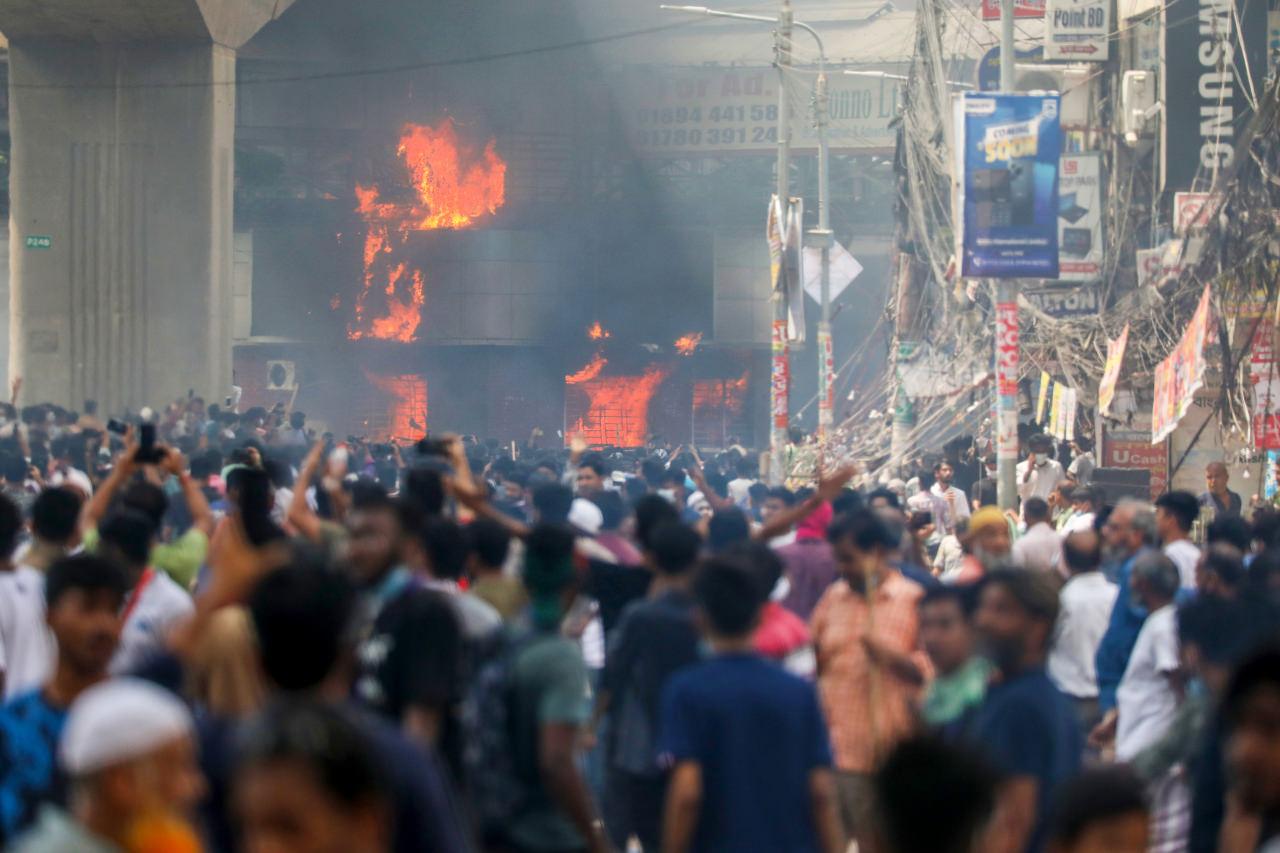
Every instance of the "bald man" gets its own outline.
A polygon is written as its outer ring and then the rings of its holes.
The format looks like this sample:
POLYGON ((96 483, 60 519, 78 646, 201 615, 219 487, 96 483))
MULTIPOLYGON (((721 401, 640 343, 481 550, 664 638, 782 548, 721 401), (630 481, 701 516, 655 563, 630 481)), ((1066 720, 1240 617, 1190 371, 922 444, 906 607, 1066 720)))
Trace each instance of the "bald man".
POLYGON ((1240 495, 1228 489, 1229 473, 1226 465, 1222 462, 1212 462, 1206 468, 1207 491, 1198 496, 1199 505, 1213 508, 1216 516, 1229 515, 1240 515, 1242 511, 1242 500, 1240 495))

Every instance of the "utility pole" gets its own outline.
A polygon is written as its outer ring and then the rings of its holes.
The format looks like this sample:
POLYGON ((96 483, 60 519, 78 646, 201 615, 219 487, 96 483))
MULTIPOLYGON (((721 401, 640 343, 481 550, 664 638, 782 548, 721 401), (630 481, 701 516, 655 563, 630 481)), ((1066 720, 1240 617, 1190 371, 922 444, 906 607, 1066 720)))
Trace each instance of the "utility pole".
MULTIPOLYGON (((1018 318, 1017 304, 1018 280, 1011 277, 996 280, 996 303, 995 354, 997 393, 997 448, 997 499, 1002 510, 1014 509, 1017 505, 1016 467, 1018 460, 1017 415, 1017 385, 1019 365, 1018 318)), ((1015 0, 1001 0, 1000 87, 1002 92, 1013 92, 1015 85, 1014 17, 1015 0)))
POLYGON ((829 117, 828 83, 825 68, 825 55, 819 39, 820 65, 815 94, 815 122, 818 140, 818 227, 809 233, 820 248, 820 305, 821 311, 817 334, 817 354, 819 366, 819 379, 818 436, 825 437, 831 428, 833 421, 833 359, 830 320, 830 253, 833 242, 833 233, 830 226, 829 169, 829 148, 827 136, 829 117))
MULTIPOLYGON (((787 300, 785 291, 777 290, 772 294, 774 308, 771 335, 771 446, 769 482, 780 486, 786 475, 785 453, 788 441, 789 411, 789 358, 787 338, 787 300)), ((776 66, 778 70, 778 121, 777 192, 778 230, 784 241, 782 264, 779 275, 786 275, 785 238, 790 207, 789 184, 790 128, 787 71, 790 65, 793 16, 790 0, 782 0, 776 31, 776 66)))

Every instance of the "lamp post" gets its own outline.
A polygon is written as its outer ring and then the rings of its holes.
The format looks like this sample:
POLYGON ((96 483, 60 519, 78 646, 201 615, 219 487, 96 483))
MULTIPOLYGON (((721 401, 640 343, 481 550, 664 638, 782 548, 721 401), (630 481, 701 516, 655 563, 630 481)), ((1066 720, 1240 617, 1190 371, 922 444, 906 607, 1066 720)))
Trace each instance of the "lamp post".
MULTIPOLYGON (((823 435, 832 424, 832 391, 833 385, 830 331, 830 249, 834 240, 829 220, 829 189, 828 100, 825 47, 818 32, 810 25, 793 19, 790 0, 783 0, 777 17, 731 12, 700 6, 661 5, 662 10, 776 25, 775 46, 779 73, 777 191, 779 202, 779 231, 785 233, 790 200, 788 179, 791 129, 789 118, 786 72, 790 67, 791 27, 802 29, 814 38, 818 52, 818 71, 815 102, 815 122, 818 146, 818 226, 809 232, 810 242, 821 251, 820 298, 821 315, 818 328, 819 398, 818 433, 823 435)), ((784 477, 782 454, 787 442, 789 371, 786 337, 786 300, 776 293, 771 338, 774 380, 771 384, 771 462, 770 481, 778 485, 784 477)), ((803 288, 803 282, 794 282, 794 286, 803 288)))

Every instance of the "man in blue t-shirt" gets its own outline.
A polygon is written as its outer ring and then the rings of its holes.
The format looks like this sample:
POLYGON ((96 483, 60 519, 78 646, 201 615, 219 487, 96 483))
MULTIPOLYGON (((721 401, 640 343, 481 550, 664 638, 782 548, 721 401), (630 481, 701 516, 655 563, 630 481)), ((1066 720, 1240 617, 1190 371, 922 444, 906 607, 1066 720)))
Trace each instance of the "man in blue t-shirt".
POLYGON ((41 805, 48 802, 62 804, 66 792, 57 762, 57 746, 70 704, 85 690, 107 677, 107 668, 117 648, 122 621, 120 612, 129 586, 123 568, 103 558, 83 555, 62 558, 52 564, 45 579, 46 617, 57 644, 57 659, 52 676, 37 690, 17 696, 0 710, 0 846, 8 845, 34 822, 41 805))
POLYGON ((835 853, 843 847, 827 728, 813 686, 754 654, 753 638, 764 596, 748 567, 721 558, 705 563, 694 579, 694 592, 715 657, 673 675, 663 692, 660 751, 673 768, 664 825, 662 849, 668 853, 686 852, 765 853, 835 853))
POLYGON ((980 848, 988 853, 1038 853, 1045 845, 1047 819, 1057 788, 1079 770, 1083 747, 1083 736, 1071 701, 1055 687, 1045 672, 1045 662, 1058 611, 1058 593, 1050 580, 1041 574, 1019 570, 1000 570, 990 573, 984 582, 975 623, 999 676, 973 721, 969 737, 1003 776, 998 792, 998 804, 987 840, 980 848))

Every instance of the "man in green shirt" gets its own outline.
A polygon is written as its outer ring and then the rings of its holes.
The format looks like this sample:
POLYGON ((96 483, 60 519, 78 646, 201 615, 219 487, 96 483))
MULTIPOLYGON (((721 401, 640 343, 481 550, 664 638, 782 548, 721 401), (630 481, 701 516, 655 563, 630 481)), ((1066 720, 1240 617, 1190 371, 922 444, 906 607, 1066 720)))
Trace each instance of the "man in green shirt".
POLYGON ((975 639, 971 620, 973 603, 971 591, 960 587, 941 587, 929 590, 919 604, 921 642, 935 669, 935 676, 924 697, 921 713, 926 724, 950 734, 962 729, 969 716, 983 701, 991 671, 990 664, 975 652, 975 639))
POLYGON ((506 829, 506 846, 521 853, 565 853, 570 850, 598 853, 609 849, 598 814, 576 760, 581 733, 590 716, 590 697, 586 666, 578 645, 560 634, 560 624, 574 596, 573 546, 575 534, 569 529, 547 525, 533 529, 526 547, 524 581, 530 593, 532 633, 522 641, 510 671, 512 694, 513 745, 515 772, 528 790, 521 807, 506 829))

